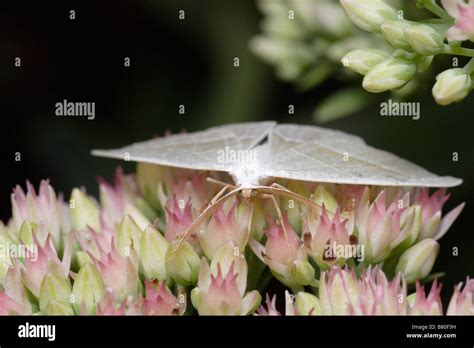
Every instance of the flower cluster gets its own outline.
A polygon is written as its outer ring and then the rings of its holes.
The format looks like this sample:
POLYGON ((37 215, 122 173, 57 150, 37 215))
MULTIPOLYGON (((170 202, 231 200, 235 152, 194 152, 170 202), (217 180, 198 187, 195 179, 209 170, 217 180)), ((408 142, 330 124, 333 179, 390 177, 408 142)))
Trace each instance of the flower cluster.
MULTIPOLYGON (((437 281, 426 294, 421 283, 429 281, 439 248, 438 240, 445 234, 462 210, 463 203, 444 215, 442 211, 449 195, 442 189, 432 193, 426 188, 397 188, 308 183, 281 180, 277 183, 315 202, 308 206, 283 197, 254 194, 250 197, 235 196, 213 209, 212 214, 195 229, 188 231, 190 225, 213 200, 220 187, 206 177, 223 180, 218 174, 174 169, 139 163, 136 175, 125 175, 118 169, 113 184, 99 179, 100 202, 79 189, 74 189, 68 202, 56 194, 47 181, 42 181, 38 193, 29 182, 25 193, 19 185, 12 192, 12 217, 7 225, 0 223, 0 314, 109 315, 179 315, 196 313, 202 315, 276 315, 275 300, 267 297, 267 308, 260 307, 261 295, 257 289, 264 289, 270 274, 294 293, 287 296, 286 314, 442 314, 437 281), (410 286, 416 286, 416 292, 409 294, 410 286)), ((465 284, 456 286, 447 314, 473 314, 474 282, 468 278, 465 284)))
POLYGON ((258 7, 264 15, 261 25, 262 33, 254 37, 250 42, 250 48, 258 57, 275 68, 277 76, 283 80, 295 84, 299 90, 307 90, 315 87, 329 79, 334 77, 352 86, 334 93, 326 102, 318 106, 315 112, 315 117, 322 122, 341 117, 364 107, 370 103, 370 96, 357 88, 355 76, 340 66, 340 61, 348 52, 357 48, 364 48, 368 49, 372 46, 385 45, 383 41, 362 31, 355 28, 338 3, 332 0, 258 0, 258 7), (351 110, 340 107, 345 104, 351 104, 351 110), (345 99, 346 103, 340 101, 345 99))
POLYGON ((474 87, 472 80, 474 71, 474 50, 462 46, 462 41, 474 40, 474 0, 467 3, 462 0, 441 0, 444 9, 433 0, 419 0, 417 4, 433 13, 438 17, 418 22, 406 19, 403 12, 392 7, 384 0, 339 0, 342 6, 353 23, 363 30, 373 33, 380 33, 392 47, 391 51, 378 49, 358 49, 350 52, 341 60, 344 66, 364 76, 362 86, 368 91, 374 93, 399 90, 410 90, 415 85, 417 75, 427 70, 437 55, 447 54, 471 57, 470 61, 462 69, 456 66, 441 73, 437 77, 432 91, 437 104, 446 105, 463 100, 471 91, 474 87))

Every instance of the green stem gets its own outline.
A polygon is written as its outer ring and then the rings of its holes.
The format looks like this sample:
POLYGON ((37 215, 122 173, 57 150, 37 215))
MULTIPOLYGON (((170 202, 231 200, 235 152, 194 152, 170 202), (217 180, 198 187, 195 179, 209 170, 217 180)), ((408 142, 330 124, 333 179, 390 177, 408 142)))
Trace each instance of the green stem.
POLYGON ((453 20, 445 10, 437 4, 435 0, 422 0, 423 6, 428 10, 444 20, 451 22, 453 22, 453 20))
POLYGON ((454 47, 446 44, 443 49, 442 53, 447 54, 456 55, 465 56, 469 57, 474 58, 474 49, 470 49, 462 47, 454 47))
POLYGON ((466 73, 471 74, 473 71, 474 73, 474 59, 473 57, 463 69, 466 73))

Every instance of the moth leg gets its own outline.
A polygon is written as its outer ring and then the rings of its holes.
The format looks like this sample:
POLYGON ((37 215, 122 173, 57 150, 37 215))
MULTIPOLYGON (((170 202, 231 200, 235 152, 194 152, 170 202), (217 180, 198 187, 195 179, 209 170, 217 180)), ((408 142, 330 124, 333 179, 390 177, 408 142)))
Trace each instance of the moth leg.
POLYGON ((272 200, 272 201, 277 212, 278 218, 281 224, 284 234, 288 249, 290 252, 290 260, 292 259, 293 255, 292 256, 292 251, 289 240, 288 235, 288 233, 285 225, 283 216, 282 212, 274 195, 269 195, 272 200))
POLYGON ((177 252, 184 242, 191 234, 195 228, 202 224, 208 217, 216 211, 219 206, 220 206, 226 201, 242 190, 242 188, 236 188, 223 196, 217 199, 214 203, 209 205, 191 224, 182 235, 176 247, 173 251, 173 255, 177 252))
POLYGON ((273 184, 269 185, 269 187, 273 187, 276 188, 290 192, 294 193, 287 188, 278 183, 274 182, 276 183, 271 183, 273 184))
POLYGON ((215 204, 218 199, 221 198, 224 193, 232 186, 230 185, 225 185, 212 199, 210 202, 210 205, 215 204))

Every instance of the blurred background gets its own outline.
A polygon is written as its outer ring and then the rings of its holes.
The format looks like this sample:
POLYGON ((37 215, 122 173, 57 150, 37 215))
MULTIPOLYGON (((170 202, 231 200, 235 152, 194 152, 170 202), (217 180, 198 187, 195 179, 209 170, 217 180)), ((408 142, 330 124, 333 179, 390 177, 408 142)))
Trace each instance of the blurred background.
MULTIPOLYGON (((262 32, 260 24, 264 17, 254 0, 131 0, 111 1, 62 1, 46 6, 42 3, 21 1, 0 4, 0 89, 2 106, 0 192, 0 218, 6 222, 11 216, 10 194, 13 186, 29 180, 36 186, 42 178, 49 178, 56 191, 63 192, 67 200, 73 187, 84 186, 90 194, 97 195, 97 175, 110 179, 118 161, 91 157, 90 151, 95 148, 112 148, 164 134, 167 129, 173 132, 199 130, 210 126, 243 121, 276 120, 280 122, 316 124, 315 109, 331 95, 348 87, 348 82, 331 69, 319 85, 314 81, 304 86, 284 81, 250 49, 252 38, 262 32), (83 117, 56 117, 55 103, 64 101, 96 102, 96 116, 93 121, 83 117), (21 57, 21 67, 14 67, 15 57, 21 57), (124 67, 124 57, 130 57, 131 67, 124 67), (69 20, 70 9, 76 12, 76 20, 69 20), (179 20, 179 10, 185 10, 185 20, 179 20), (185 114, 179 114, 179 105, 185 105, 185 114), (289 105, 294 105, 294 114, 288 114, 289 105), (16 152, 21 153, 21 161, 15 162, 16 152), (239 67, 234 66, 234 57, 239 57, 239 67)), ((380 118, 380 100, 387 99, 389 95, 380 96, 347 117, 328 122, 323 125, 361 136, 371 145, 393 152, 438 174, 450 175, 462 178, 465 184, 452 190, 452 195, 445 208, 450 209, 465 200, 467 207, 441 242, 441 251, 434 270, 448 272, 443 280, 445 297, 451 293, 453 286, 468 274, 474 277, 474 233, 471 219, 474 214, 474 178, 473 121, 474 99, 472 95, 460 104, 444 108, 435 104, 428 87, 414 94, 410 100, 421 102, 421 120, 400 117, 380 118), (452 256, 452 247, 459 247, 459 256, 452 256), (459 152, 459 161, 452 162, 453 152, 459 152)), ((360 78, 349 86, 360 86, 360 78)), ((125 171, 134 171, 131 164, 125 171)))

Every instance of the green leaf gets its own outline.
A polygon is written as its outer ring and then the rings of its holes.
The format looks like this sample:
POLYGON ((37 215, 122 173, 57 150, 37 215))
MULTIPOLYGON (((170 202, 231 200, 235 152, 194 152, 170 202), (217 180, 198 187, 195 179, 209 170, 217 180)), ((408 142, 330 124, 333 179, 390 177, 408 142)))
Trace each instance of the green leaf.
POLYGON ((325 123, 349 116, 361 110, 371 103, 373 99, 369 94, 360 88, 351 88, 342 90, 332 95, 320 104, 319 104, 314 113, 314 119, 319 123, 325 123))

